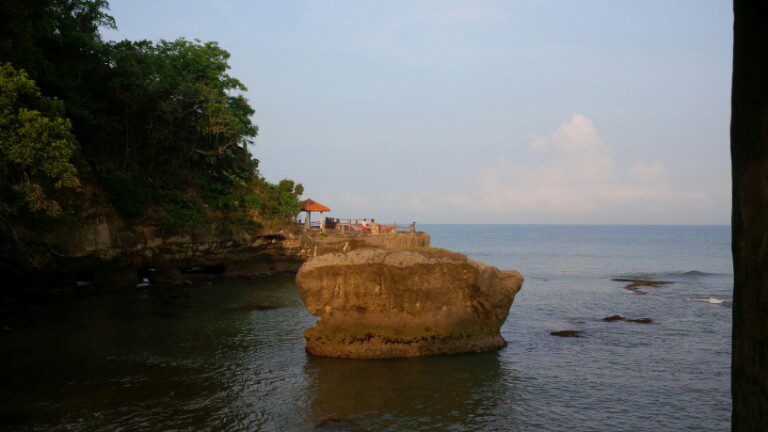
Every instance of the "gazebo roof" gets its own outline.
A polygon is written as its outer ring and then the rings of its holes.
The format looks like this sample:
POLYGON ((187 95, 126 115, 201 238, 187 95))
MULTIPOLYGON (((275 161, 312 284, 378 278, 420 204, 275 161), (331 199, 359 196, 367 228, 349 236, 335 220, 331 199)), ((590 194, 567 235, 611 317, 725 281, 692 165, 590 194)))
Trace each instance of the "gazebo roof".
POLYGON ((310 199, 301 202, 301 211, 311 211, 326 212, 331 209, 319 203, 310 199))

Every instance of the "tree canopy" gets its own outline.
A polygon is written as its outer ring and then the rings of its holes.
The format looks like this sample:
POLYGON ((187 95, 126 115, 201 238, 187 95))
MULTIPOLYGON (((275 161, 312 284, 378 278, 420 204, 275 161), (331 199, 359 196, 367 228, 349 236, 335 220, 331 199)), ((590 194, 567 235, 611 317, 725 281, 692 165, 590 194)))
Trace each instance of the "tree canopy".
POLYGON ((256 167, 250 163, 247 145, 257 133, 258 128, 251 123, 250 117, 254 112, 241 92, 247 91, 241 82, 227 74, 229 54, 214 42, 201 43, 179 39, 175 41, 161 41, 156 44, 146 41, 133 42, 125 41, 106 45, 111 74, 108 84, 115 99, 111 101, 123 121, 119 123, 121 142, 113 142, 107 153, 116 157, 121 168, 130 172, 141 170, 150 175, 164 175, 189 169, 208 169, 217 176, 227 175, 246 176, 256 167))
POLYGON ((254 110, 245 96, 246 86, 229 74, 229 53, 216 43, 183 39, 104 42, 98 29, 116 27, 106 0, 4 0, 0 2, 0 130, 1 216, 5 222, 0 237, 7 236, 8 227, 28 226, 30 222, 21 212, 58 216, 62 213, 64 191, 76 191, 81 184, 105 191, 125 219, 152 216, 170 233, 188 232, 203 224, 228 224, 237 229, 255 230, 266 220, 286 220, 298 213, 298 199, 304 188, 287 179, 276 185, 266 182, 258 172, 258 161, 248 150, 259 129, 251 120, 254 110))

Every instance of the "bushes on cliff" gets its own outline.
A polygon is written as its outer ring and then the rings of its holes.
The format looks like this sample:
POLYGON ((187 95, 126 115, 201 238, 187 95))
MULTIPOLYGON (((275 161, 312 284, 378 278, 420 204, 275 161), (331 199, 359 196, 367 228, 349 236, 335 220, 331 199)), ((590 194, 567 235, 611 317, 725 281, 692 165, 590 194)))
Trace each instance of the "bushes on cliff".
POLYGON ((143 214, 147 209, 152 199, 152 195, 151 186, 147 183, 143 177, 131 175, 124 172, 116 172, 103 176, 102 183, 111 196, 113 203, 122 214, 129 217, 137 217, 143 214))
POLYGON ((165 201, 162 206, 161 224, 164 231, 170 234, 181 234, 190 233, 199 227, 204 220, 204 211, 199 202, 192 197, 178 192, 165 193, 165 201))
POLYGON ((80 188, 80 181, 77 170, 73 164, 78 148, 70 122, 64 115, 64 107, 61 101, 43 96, 35 83, 24 70, 17 70, 9 64, 0 64, 0 257, 9 265, 22 268, 35 268, 44 264, 52 249, 40 240, 38 232, 49 229, 62 214, 60 200, 61 190, 80 188))
POLYGON ((71 132, 71 124, 64 116, 64 106, 59 100, 43 97, 36 85, 23 70, 18 71, 9 64, 0 65, 0 194, 2 201, 0 212, 6 224, 16 224, 29 213, 55 217, 61 213, 61 208, 55 197, 54 190, 64 188, 78 188, 79 181, 76 169, 71 160, 77 151, 77 143, 71 132))

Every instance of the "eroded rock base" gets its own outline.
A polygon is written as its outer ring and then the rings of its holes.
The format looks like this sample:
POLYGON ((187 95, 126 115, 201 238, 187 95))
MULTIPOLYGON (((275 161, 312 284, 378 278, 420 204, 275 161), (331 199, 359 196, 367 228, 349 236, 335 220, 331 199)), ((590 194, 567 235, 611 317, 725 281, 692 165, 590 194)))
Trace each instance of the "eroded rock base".
POLYGON ((327 357, 358 358, 374 359, 379 358, 398 358, 489 351, 501 349, 507 345, 506 341, 499 335, 493 335, 480 337, 468 335, 443 337, 434 335, 405 339, 371 335, 360 338, 356 337, 328 337, 313 328, 305 331, 306 349, 310 354, 327 357))

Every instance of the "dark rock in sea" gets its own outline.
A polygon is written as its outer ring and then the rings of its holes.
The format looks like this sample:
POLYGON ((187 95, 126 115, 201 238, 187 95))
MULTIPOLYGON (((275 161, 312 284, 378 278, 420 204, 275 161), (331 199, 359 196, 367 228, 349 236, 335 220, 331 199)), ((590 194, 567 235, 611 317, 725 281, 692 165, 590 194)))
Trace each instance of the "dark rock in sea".
POLYGON ((619 315, 614 315, 603 318, 602 321, 607 322, 623 321, 628 322, 646 324, 652 323, 652 319, 650 318, 628 319, 623 317, 619 315))
POLYGON ((550 332, 550 335, 554 336, 565 337, 582 337, 583 335, 581 331, 575 330, 563 330, 559 331, 554 331, 550 332))
POLYGON ((674 282, 666 281, 659 281, 643 279, 635 279, 617 278, 612 279, 612 281, 623 282, 631 282, 624 288, 635 293, 639 295, 644 295, 648 293, 643 290, 639 289, 639 287, 656 287, 664 285, 672 284, 674 282))
POLYGON ((675 282, 667 281, 659 281, 643 279, 635 279, 617 278, 613 278, 612 281, 625 282, 630 282, 635 285, 642 286, 657 286, 671 284, 675 282))
POLYGON ((500 334, 500 328, 506 319, 511 305, 523 282, 521 274, 516 271, 505 271, 470 260, 462 254, 435 249, 375 250, 363 249, 345 253, 328 254, 311 259, 302 266, 296 277, 302 299, 309 312, 320 318, 315 327, 305 330, 306 348, 309 353, 322 356, 354 358, 390 358, 487 351, 502 348, 507 344, 500 334))

